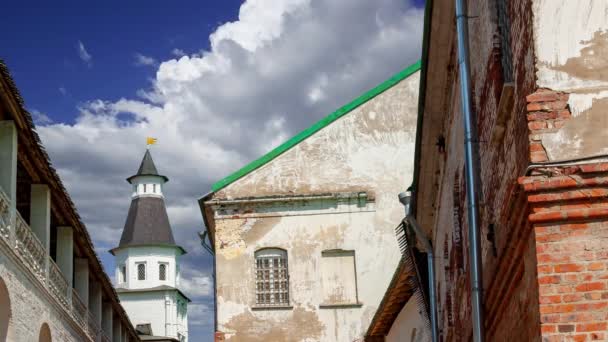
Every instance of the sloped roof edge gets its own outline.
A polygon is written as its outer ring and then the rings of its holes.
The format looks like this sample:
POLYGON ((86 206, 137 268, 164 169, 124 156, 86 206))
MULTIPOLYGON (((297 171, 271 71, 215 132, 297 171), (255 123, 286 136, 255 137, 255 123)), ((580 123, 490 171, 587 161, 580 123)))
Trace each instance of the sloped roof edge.
POLYGON ((222 189, 253 171, 266 164, 288 150, 328 125, 390 88, 399 82, 407 78, 421 69, 421 62, 420 60, 407 67, 390 78, 335 111, 269 152, 261 157, 248 164, 237 171, 222 179, 212 185, 212 191, 216 192, 222 189))

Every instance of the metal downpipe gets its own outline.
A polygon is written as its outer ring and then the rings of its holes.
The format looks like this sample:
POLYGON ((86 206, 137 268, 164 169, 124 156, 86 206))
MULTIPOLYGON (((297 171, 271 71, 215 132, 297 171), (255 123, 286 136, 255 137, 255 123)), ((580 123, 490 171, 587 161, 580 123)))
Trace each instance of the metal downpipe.
POLYGON ((480 191, 479 170, 479 147, 478 136, 476 127, 477 123, 476 116, 472 109, 470 93, 471 82, 470 77, 470 66, 468 36, 468 19, 464 0, 456 0, 456 19, 458 52, 459 74, 464 127, 465 145, 465 174, 466 178, 470 249, 471 291, 471 297, 473 328, 473 341, 478 342, 485 341, 484 330, 482 265, 479 219, 479 195, 480 191))
POLYGON ((430 316, 432 336, 432 342, 438 342, 437 303, 436 304, 435 283, 434 256, 432 247, 429 241, 415 219, 412 215, 407 215, 406 219, 410 227, 414 230, 419 241, 425 246, 427 257, 427 262, 429 281, 429 292, 430 312, 430 316))
POLYGON ((427 255, 427 268, 429 279, 429 293, 430 315, 432 338, 432 342, 439 342, 438 335, 437 308, 435 288, 435 279, 434 256, 433 249, 430 241, 419 225, 415 218, 410 212, 410 205, 411 193, 409 192, 399 193, 399 201, 405 206, 405 213, 406 215, 405 220, 408 226, 413 229, 417 238, 422 244, 427 255))

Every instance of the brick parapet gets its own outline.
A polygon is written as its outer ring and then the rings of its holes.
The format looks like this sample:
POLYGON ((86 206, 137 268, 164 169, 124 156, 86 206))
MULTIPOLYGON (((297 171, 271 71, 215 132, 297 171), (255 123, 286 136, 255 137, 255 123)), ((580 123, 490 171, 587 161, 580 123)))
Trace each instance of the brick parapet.
POLYGON ((526 97, 527 106, 526 107, 528 126, 530 133, 530 158, 533 163, 540 162, 545 162, 549 160, 547 153, 542 143, 541 134, 555 132, 561 128, 567 120, 571 118, 572 114, 568 105, 569 94, 541 88, 526 97))
POLYGON ((525 192, 530 209, 528 220, 532 224, 535 236, 539 295, 539 309, 541 317, 540 330, 544 341, 590 341, 607 339, 608 317, 608 246, 604 241, 608 236, 608 163, 592 163, 592 164, 544 167, 535 169, 530 176, 521 177, 517 180, 525 192))

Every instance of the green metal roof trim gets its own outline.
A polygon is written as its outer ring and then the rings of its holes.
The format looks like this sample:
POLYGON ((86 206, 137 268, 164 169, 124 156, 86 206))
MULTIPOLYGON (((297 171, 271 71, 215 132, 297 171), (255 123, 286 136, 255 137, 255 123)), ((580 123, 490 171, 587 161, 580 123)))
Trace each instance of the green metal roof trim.
POLYGON ((330 124, 351 111, 375 97, 396 84, 410 76, 421 68, 421 60, 409 66, 382 83, 325 117, 311 126, 256 160, 248 164, 242 168, 212 185, 213 192, 220 190, 253 171, 264 165, 330 124))

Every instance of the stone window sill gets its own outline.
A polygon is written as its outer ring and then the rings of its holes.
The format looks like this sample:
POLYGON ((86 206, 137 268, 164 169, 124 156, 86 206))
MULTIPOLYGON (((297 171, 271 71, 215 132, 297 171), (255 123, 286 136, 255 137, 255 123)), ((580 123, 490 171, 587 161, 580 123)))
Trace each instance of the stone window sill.
POLYGON ((282 305, 280 306, 253 306, 250 308, 254 311, 273 310, 292 310, 293 308, 293 306, 289 305, 282 305))
POLYGON ((359 308, 363 306, 363 304, 361 303, 346 303, 342 304, 320 304, 319 307, 321 309, 342 309, 355 308, 359 308))

